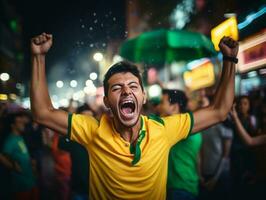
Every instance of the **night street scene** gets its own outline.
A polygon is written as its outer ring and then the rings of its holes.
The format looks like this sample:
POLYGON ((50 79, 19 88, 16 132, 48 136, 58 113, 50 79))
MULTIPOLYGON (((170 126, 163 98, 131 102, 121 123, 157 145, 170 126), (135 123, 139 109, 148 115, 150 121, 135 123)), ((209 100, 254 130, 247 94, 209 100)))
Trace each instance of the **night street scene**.
POLYGON ((266 11, 266 0, 114 0, 38 1, 0 0, 0 200, 140 200, 266 200, 266 11))

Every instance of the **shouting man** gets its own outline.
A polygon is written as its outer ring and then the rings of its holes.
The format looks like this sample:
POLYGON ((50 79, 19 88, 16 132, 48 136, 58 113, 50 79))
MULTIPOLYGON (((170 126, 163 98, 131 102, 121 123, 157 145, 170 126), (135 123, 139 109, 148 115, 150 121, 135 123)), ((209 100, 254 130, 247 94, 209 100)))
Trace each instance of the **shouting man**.
POLYGON ((63 111, 54 109, 49 96, 45 73, 45 57, 47 53, 52 45, 52 35, 44 33, 31 40, 32 68, 31 93, 31 106, 34 117, 37 122, 68 136, 70 139, 82 144, 88 151, 90 159, 90 195, 91 199, 166 199, 166 188, 168 155, 170 148, 180 140, 185 138, 190 134, 195 133, 225 119, 233 103, 234 95, 235 62, 237 61, 238 43, 227 37, 225 37, 221 40, 219 45, 224 57, 223 69, 220 83, 216 92, 214 100, 209 107, 201 109, 194 113, 184 113, 161 118, 153 116, 143 116, 140 114, 143 105, 146 101, 146 95, 144 90, 140 73, 135 65, 125 62, 120 62, 112 66, 107 72, 104 79, 104 103, 112 112, 112 118, 104 114, 99 122, 92 117, 83 115, 69 114, 63 111))

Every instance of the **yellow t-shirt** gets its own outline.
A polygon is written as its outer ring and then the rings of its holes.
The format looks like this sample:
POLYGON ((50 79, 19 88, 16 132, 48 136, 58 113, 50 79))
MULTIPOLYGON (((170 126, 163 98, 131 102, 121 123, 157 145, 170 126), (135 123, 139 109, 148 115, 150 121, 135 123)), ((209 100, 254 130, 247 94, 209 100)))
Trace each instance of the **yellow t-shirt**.
POLYGON ((180 140, 186 138, 193 126, 193 117, 191 113, 185 113, 162 118, 155 116, 148 117, 146 116, 141 116, 142 125, 138 140, 139 150, 137 154, 137 150, 121 137, 115 130, 111 119, 107 115, 103 115, 99 123, 95 118, 82 115, 69 115, 69 129, 70 139, 75 141, 85 146, 89 154, 90 162, 90 190, 90 199, 99 199, 103 200, 108 199, 166 199, 166 186, 168 163, 168 154, 171 147, 180 140), (139 158, 134 160, 135 156, 139 158))

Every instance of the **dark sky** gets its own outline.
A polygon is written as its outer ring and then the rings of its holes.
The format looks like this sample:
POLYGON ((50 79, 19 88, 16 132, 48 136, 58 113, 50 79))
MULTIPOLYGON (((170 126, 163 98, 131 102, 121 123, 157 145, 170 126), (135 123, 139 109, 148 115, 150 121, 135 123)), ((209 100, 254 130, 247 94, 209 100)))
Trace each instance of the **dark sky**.
MULTIPOLYGON (((121 0, 111 0, 107 1, 99 0, 89 0, 55 1, 47 0, 43 1, 35 0, 36 1, 30 0, 25 1, 17 0, 13 0, 15 6, 17 11, 21 16, 22 20, 24 44, 25 48, 25 66, 28 66, 29 60, 28 41, 33 36, 45 32, 52 33, 54 38, 54 44, 48 56, 47 67, 49 72, 59 63, 64 63, 65 76, 69 75, 74 77, 79 75, 79 70, 76 64, 78 59, 84 54, 88 55, 98 50, 104 51, 106 45, 110 40, 119 38, 121 39, 125 39, 125 1, 121 0)), ((28 79, 29 75, 29 67, 26 67, 24 78, 28 79)), ((89 71, 95 68, 95 63, 91 62, 89 71)), ((61 79, 62 73, 57 75, 61 79)), ((60 70, 56 72, 60 73, 60 70)))

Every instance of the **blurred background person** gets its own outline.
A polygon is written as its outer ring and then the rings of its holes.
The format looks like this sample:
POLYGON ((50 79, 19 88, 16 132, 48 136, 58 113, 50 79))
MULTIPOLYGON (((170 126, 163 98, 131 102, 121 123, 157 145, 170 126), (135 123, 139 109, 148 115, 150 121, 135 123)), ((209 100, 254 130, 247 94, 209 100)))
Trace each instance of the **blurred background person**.
MULTIPOLYGON (((248 148, 242 141, 237 133, 238 131, 236 127, 234 127, 234 133, 235 131, 231 152, 231 169, 233 181, 233 186, 234 198, 241 198, 246 199, 252 198, 253 195, 254 185, 256 177, 256 155, 253 149, 248 148)), ((251 112, 252 109, 250 100, 248 96, 239 96, 236 101, 236 107, 240 121, 243 126, 248 133, 252 134, 256 134, 256 120, 254 116, 251 112)))
POLYGON ((248 132, 253 133, 256 131, 257 125, 257 121, 256 117, 252 114, 252 107, 250 99, 248 96, 239 96, 237 100, 237 110, 239 114, 239 118, 241 122, 245 128, 248 132))
MULTIPOLYGON (((255 177, 252 185, 248 188, 250 192, 247 197, 248 198, 254 196, 258 197, 255 199, 265 199, 266 195, 266 190, 265 192, 266 184, 266 163, 265 159, 266 153, 266 114, 265 109, 262 109, 262 116, 259 121, 260 121, 261 126, 257 134, 247 132, 240 120, 237 112, 234 105, 232 108, 231 115, 236 127, 236 133, 247 147, 252 148, 253 151, 255 155, 256 161, 255 163, 256 165, 255 177), (256 136, 251 136, 251 135, 255 135, 256 136)), ((266 104, 264 102, 263 106, 264 108, 266 104)))
MULTIPOLYGON (((88 192, 89 184, 89 159, 87 151, 83 146, 73 141, 66 140, 65 138, 60 138, 59 141, 59 148, 68 152, 69 152, 71 159, 72 163, 71 172, 71 180, 70 184, 71 190, 71 199, 74 200, 87 200, 89 197, 89 190, 88 192)), ((91 116, 95 116, 93 111, 89 105, 86 103, 77 108, 76 114, 82 114, 91 116)))
MULTIPOLYGON (((227 119, 227 122, 217 124, 203 131, 202 132, 203 141, 201 151, 201 170, 200 168, 201 176, 201 192, 200 199, 204 200, 207 199, 229 199, 230 195, 231 188, 230 165, 230 152, 232 141, 233 136, 233 132, 230 126, 225 126, 229 123, 227 119)), ((210 101, 210 97, 204 97, 204 106, 208 106, 210 101)))
POLYGON ((266 144, 266 116, 264 112, 261 121, 261 129, 259 129, 259 135, 253 137, 250 135, 255 135, 254 133, 252 134, 247 132, 247 131, 242 124, 235 107, 235 104, 232 108, 231 115, 233 120, 234 120, 237 131, 238 132, 236 132, 241 139, 247 146, 251 147, 258 146, 266 144))
POLYGON ((36 186, 36 180, 34 176, 31 159, 26 145, 22 135, 24 131, 25 127, 25 122, 23 118, 23 113, 14 113, 8 115, 6 123, 8 127, 8 135, 5 139, 3 144, 2 153, 10 157, 13 161, 17 162, 20 167, 21 171, 11 171, 11 183, 12 187, 11 189, 15 199, 22 199, 20 200, 29 199, 39 199, 39 194, 38 190, 36 186))
POLYGON ((69 153, 66 151, 60 148, 59 143, 60 138, 64 138, 63 137, 53 131, 52 134, 52 141, 51 148, 54 161, 55 179, 56 183, 57 199, 64 200, 68 200, 70 199, 71 191, 71 186, 70 188, 71 180, 71 173, 72 161, 69 153))
MULTIPOLYGON (((198 170, 198 155, 200 150, 201 144, 201 133, 196 133, 181 141, 176 144, 171 148, 169 156, 168 168, 167 191, 167 199, 172 200, 176 199, 189 200, 193 200, 197 199, 198 193, 198 185, 199 181, 198 170)), ((179 90, 174 90, 164 89, 162 92, 162 97, 161 102, 158 106, 158 110, 161 116, 165 117, 168 116, 188 112, 187 108, 187 104, 188 100, 184 92, 179 90)))

